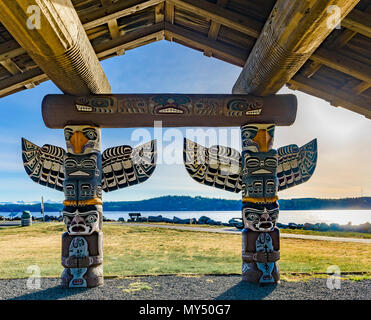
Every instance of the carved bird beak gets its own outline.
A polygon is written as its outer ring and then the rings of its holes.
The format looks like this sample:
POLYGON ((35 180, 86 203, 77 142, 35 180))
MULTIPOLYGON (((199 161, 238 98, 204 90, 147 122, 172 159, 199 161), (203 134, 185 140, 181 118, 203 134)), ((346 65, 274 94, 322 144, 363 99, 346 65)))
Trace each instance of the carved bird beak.
POLYGON ((253 139, 253 141, 254 141, 258 144, 260 152, 267 152, 269 148, 272 138, 268 132, 269 131, 265 130, 259 129, 256 135, 253 139))
POLYGON ((71 143, 75 154, 81 154, 83 146, 89 141, 83 134, 81 131, 78 131, 74 132, 70 140, 71 143))

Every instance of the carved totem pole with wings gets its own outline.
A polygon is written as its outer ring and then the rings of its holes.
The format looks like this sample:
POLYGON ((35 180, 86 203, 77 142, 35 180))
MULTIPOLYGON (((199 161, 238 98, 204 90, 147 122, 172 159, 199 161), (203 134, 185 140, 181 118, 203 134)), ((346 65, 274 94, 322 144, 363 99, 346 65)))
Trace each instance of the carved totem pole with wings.
POLYGON ((272 149, 275 128, 275 124, 248 124, 241 127, 242 154, 232 148, 217 146, 206 148, 185 138, 184 143, 184 160, 186 169, 192 178, 200 183, 233 192, 238 193, 242 190, 242 218, 244 226, 242 233, 242 280, 258 283, 262 285, 276 283, 279 279, 279 269, 277 261, 280 257, 279 229, 276 227, 279 211, 277 192, 300 184, 309 180, 315 170, 317 159, 317 140, 312 141, 300 148, 295 145, 289 145, 276 150, 272 149))
POLYGON ((65 268, 62 277, 62 287, 95 287, 103 284, 103 243, 102 222, 103 218, 102 199, 102 190, 108 192, 144 182, 151 176, 155 169, 156 157, 156 146, 154 140, 133 149, 129 146, 123 146, 110 148, 101 153, 101 141, 100 128, 87 125, 81 126, 68 126, 64 128, 67 152, 62 148, 46 144, 42 148, 22 138, 22 153, 25 170, 32 180, 40 184, 60 191, 64 191, 65 197, 63 212, 63 219, 68 231, 62 235, 62 264, 65 268))

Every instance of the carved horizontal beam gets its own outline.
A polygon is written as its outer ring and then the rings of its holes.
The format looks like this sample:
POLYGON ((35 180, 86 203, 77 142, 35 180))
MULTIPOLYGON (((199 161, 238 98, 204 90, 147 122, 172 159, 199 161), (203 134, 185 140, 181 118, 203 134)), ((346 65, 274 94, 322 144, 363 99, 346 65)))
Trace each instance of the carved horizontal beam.
POLYGON ((186 94, 116 94, 114 95, 97 95, 81 97, 76 97, 64 95, 49 95, 44 98, 42 105, 42 113, 45 125, 50 128, 63 128, 67 125, 80 124, 88 124, 103 127, 101 128, 154 127, 154 121, 162 121, 163 127, 213 127, 240 126, 247 123, 273 123, 279 126, 287 126, 292 124, 295 120, 297 108, 297 98, 293 95, 274 95, 264 98, 245 95, 228 95, 208 94, 204 95, 186 94))

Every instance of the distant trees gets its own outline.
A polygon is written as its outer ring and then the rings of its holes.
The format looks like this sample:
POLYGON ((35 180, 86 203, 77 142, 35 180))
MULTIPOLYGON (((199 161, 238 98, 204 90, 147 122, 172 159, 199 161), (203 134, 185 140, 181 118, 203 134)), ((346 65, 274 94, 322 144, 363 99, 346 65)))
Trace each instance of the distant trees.
MULTIPOLYGON (((206 198, 198 196, 194 197, 186 196, 164 196, 161 197, 138 201, 104 202, 103 207, 105 211, 192 211, 236 211, 241 210, 241 200, 230 200, 215 198, 206 198)), ((280 210, 315 210, 338 209, 371 209, 371 197, 365 197, 361 198, 327 199, 305 198, 285 200, 279 200, 280 210)), ((40 212, 41 209, 40 204, 4 204, 0 206, 0 212, 21 212, 27 210, 34 212, 40 212)), ((63 204, 48 203, 44 203, 45 212, 60 212, 63 208, 63 204)))

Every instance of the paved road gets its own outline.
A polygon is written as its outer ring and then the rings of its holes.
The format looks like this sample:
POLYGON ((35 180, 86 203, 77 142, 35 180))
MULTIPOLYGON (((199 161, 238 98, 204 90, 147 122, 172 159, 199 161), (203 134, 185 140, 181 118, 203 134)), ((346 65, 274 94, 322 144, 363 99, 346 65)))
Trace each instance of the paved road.
POLYGON ((307 282, 283 282, 274 286, 262 287, 241 281, 241 275, 228 275, 212 276, 208 275, 193 277, 188 277, 172 275, 164 276, 148 276, 119 279, 106 279, 104 286, 91 289, 62 289, 59 285, 59 278, 41 278, 41 288, 36 290, 27 289, 27 279, 5 280, 0 280, 0 300, 16 299, 15 300, 128 300, 229 300, 370 300, 371 280, 354 281, 342 280, 339 289, 330 290, 327 286, 327 279, 313 279, 307 282))
MULTIPOLYGON (((231 227, 223 228, 219 228, 197 227, 179 226, 167 225, 163 225, 144 223, 116 223, 123 226, 137 226, 148 227, 165 228, 182 230, 193 231, 211 232, 218 233, 227 233, 238 234, 242 232, 235 228, 229 228, 231 227)), ((338 237, 320 236, 311 235, 289 234, 281 233, 281 238, 292 238, 296 239, 317 240, 327 241, 344 242, 354 242, 358 243, 371 244, 371 239, 351 238, 338 237)))

